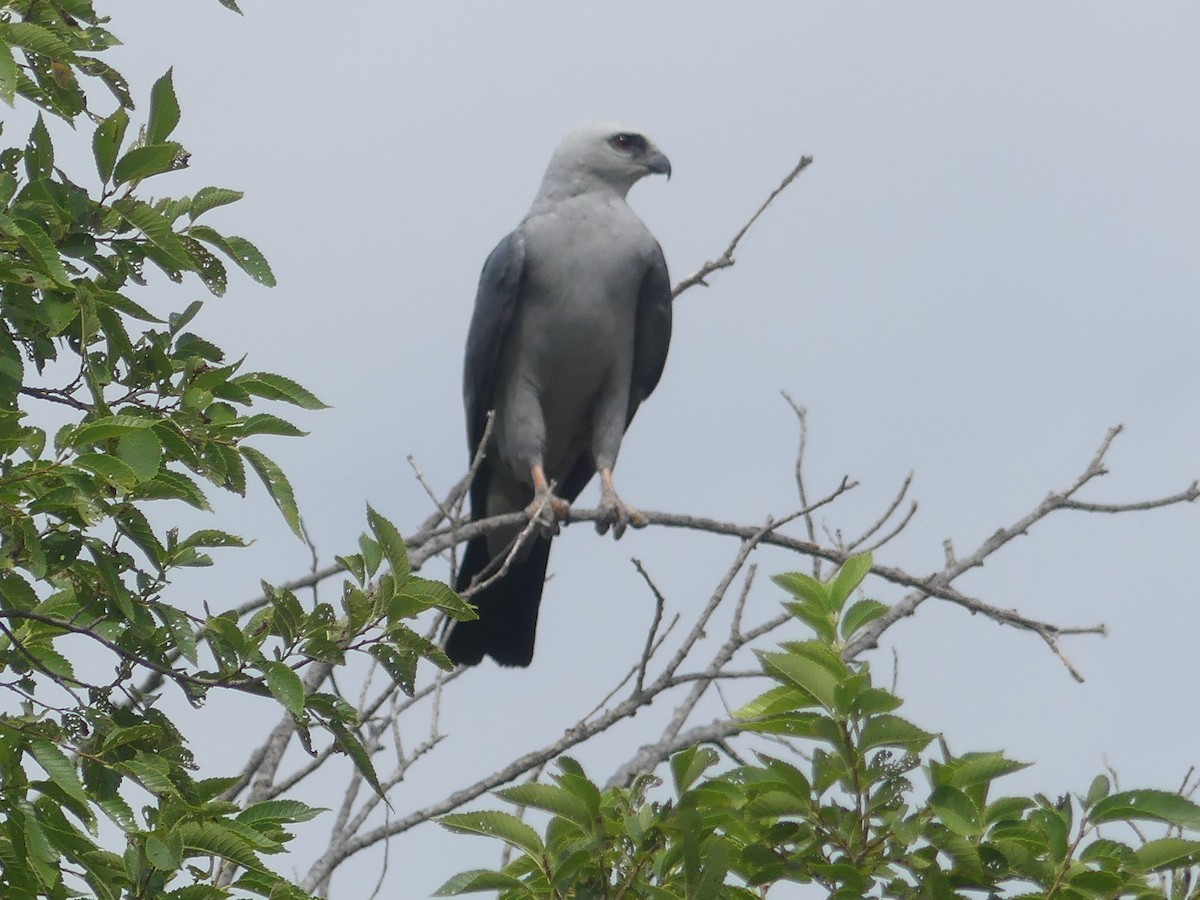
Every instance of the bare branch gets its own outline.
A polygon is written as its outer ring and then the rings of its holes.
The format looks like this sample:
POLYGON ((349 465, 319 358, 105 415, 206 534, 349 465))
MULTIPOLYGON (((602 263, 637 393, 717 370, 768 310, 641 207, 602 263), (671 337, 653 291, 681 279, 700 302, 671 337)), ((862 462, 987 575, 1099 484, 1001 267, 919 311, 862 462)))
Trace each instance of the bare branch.
POLYGON ((740 242, 752 226, 771 204, 813 161, 812 156, 803 156, 799 162, 784 178, 737 233, 724 252, 717 260, 706 262, 700 269, 677 284, 673 290, 672 296, 677 297, 685 291, 697 285, 707 286, 705 279, 716 271, 730 267, 735 264, 734 254, 740 242))

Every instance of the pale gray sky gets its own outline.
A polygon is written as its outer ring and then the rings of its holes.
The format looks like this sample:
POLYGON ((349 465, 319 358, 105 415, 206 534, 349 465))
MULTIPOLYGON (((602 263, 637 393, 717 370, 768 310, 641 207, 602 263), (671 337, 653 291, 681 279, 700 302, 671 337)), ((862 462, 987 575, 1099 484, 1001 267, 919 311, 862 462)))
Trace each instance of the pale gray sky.
MULTIPOLYGON (((660 240, 677 279, 713 256, 802 153, 816 161, 748 236, 736 266, 680 299, 666 377, 630 432, 617 473, 624 497, 642 507, 753 522, 792 510, 795 422, 777 392, 787 389, 811 411, 810 488, 820 494, 848 473, 863 485, 825 517, 849 532, 873 519, 911 469, 921 513, 879 559, 921 573, 940 567, 946 537, 962 552, 1076 478, 1111 424, 1127 425, 1091 498, 1116 502, 1176 492, 1200 474, 1195 341, 1200 329, 1200 7, 1189 3, 836 4, 831 3, 400 4, 245 4, 244 20, 205 0, 139 5, 114 23, 126 43, 118 62, 145 98, 152 80, 173 64, 192 169, 160 181, 176 194, 210 183, 248 191, 218 224, 256 241, 272 261, 280 286, 270 293, 242 279, 197 322, 255 368, 293 375, 335 408, 300 418, 311 438, 262 446, 286 466, 323 559, 352 548, 367 500, 409 530, 428 512, 403 457, 410 452, 439 487, 461 475, 465 455, 459 383, 462 345, 482 259, 526 211, 549 154, 565 130, 593 117, 640 125, 673 160, 674 178, 638 184, 630 200, 660 240)), ((1192 565, 1200 536, 1200 509, 1183 508, 1115 519, 1060 513, 960 585, 992 603, 1063 624, 1108 623, 1111 637, 1072 639, 1065 648, 1088 682, 1077 686, 1038 639, 930 602, 870 657, 887 674, 895 648, 909 718, 943 730, 953 750, 1002 748, 1038 766, 1010 779, 1011 790, 1084 790, 1106 755, 1128 785, 1176 786, 1196 757, 1198 595, 1192 565)), ((392 799, 398 813, 447 793, 559 734, 636 660, 653 606, 627 559, 641 557, 678 611, 702 603, 737 548, 726 540, 648 531, 614 544, 574 527, 555 545, 534 665, 526 672, 482 668, 456 683, 443 702, 444 745, 392 799)), ((247 504, 220 504, 227 526, 259 541, 252 551, 229 554, 186 588, 220 606, 254 596, 260 576, 282 582, 309 565, 260 492, 247 504)), ((425 827, 392 847, 387 896, 423 897, 460 867, 496 862, 499 847, 425 827)), ((237 766, 262 718, 211 703, 195 733, 200 760, 237 766)), ((664 703, 577 754, 601 780, 647 736, 664 703)), ((335 897, 366 896, 378 871, 364 862, 336 876, 335 897)), ((756 618, 774 614, 779 594, 762 579, 753 601, 756 618)), ((141 300, 179 305, 193 298, 161 281, 141 300)), ((771 553, 761 559, 763 575, 806 563, 771 553)), ((876 583, 870 592, 888 602, 901 593, 876 583)))

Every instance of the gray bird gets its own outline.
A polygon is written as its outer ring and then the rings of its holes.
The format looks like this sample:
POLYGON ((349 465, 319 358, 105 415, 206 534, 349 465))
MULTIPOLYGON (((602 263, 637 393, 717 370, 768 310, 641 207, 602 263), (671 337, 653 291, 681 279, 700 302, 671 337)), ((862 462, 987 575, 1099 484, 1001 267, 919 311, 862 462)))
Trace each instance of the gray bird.
MULTIPOLYGON (((599 533, 646 525, 645 517, 617 497, 612 476, 623 435, 639 406, 659 383, 670 340, 673 297, 662 248, 626 203, 627 192, 643 175, 672 173, 669 160, 651 141, 631 128, 592 123, 572 131, 555 150, 529 214, 489 255, 481 275, 465 353, 464 392, 469 450, 473 460, 485 432, 488 411, 496 411, 491 436, 470 491, 473 520, 524 509, 539 519, 536 532, 509 563, 507 571, 472 596, 480 618, 452 625, 445 648, 453 662, 475 665, 487 654, 502 666, 528 666, 531 659, 552 534, 569 514, 569 507, 598 470, 601 480, 599 533)), ((470 540, 455 585, 460 592, 498 572, 521 528, 470 540)))

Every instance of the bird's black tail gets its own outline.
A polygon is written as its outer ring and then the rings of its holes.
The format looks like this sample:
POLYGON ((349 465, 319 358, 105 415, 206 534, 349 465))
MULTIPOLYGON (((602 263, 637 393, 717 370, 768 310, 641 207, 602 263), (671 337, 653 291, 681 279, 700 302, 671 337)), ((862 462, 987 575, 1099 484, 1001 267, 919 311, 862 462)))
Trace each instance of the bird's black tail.
MULTIPOLYGON (((531 539, 524 559, 512 561, 506 574, 470 598, 480 614, 477 620, 452 623, 444 650, 455 664, 476 665, 488 654, 501 666, 527 667, 532 660, 538 613, 548 562, 551 539, 539 536, 531 539)), ((480 536, 469 541, 455 583, 456 590, 464 591, 492 560, 487 548, 486 537, 480 536)))

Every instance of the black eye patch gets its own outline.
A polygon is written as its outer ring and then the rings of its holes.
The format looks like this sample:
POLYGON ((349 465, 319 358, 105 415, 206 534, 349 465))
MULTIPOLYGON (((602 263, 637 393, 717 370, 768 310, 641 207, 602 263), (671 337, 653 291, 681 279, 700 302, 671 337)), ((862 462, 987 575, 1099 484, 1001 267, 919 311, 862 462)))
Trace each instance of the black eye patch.
POLYGON ((646 152, 648 145, 647 140, 641 135, 633 133, 618 133, 609 138, 608 143, 615 149, 632 156, 640 155, 646 152))

